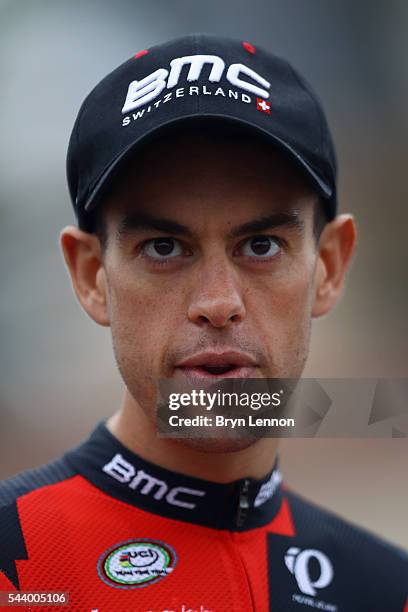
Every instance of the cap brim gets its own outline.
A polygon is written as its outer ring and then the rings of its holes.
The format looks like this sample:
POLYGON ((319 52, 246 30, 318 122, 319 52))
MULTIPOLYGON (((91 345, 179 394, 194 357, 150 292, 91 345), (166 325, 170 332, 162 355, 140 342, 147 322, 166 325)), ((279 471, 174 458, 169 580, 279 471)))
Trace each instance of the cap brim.
POLYGON ((221 120, 227 122, 241 125, 252 130, 256 133, 264 136, 271 141, 275 148, 285 153, 290 160, 294 162, 304 174, 310 183, 323 198, 328 199, 333 197, 333 191, 329 184, 325 182, 291 145, 272 133, 264 129, 258 125, 249 121, 229 115, 216 113, 194 113, 194 114, 177 117, 158 124, 138 137, 119 153, 104 170, 91 190, 90 194, 86 200, 84 208, 88 213, 95 209, 104 193, 113 179, 117 174, 125 160, 139 147, 152 136, 162 129, 166 128, 178 123, 196 121, 207 119, 221 120))

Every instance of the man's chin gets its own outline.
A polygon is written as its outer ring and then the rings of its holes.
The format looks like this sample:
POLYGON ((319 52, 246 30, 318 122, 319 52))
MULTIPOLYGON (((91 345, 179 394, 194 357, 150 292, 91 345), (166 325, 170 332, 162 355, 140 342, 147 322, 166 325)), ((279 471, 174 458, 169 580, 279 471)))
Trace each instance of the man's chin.
POLYGON ((257 442, 257 438, 247 437, 245 438, 238 438, 234 439, 228 438, 185 438, 177 439, 177 444, 179 444, 190 449, 206 453, 216 453, 220 454, 225 453, 233 453, 245 450, 257 442))

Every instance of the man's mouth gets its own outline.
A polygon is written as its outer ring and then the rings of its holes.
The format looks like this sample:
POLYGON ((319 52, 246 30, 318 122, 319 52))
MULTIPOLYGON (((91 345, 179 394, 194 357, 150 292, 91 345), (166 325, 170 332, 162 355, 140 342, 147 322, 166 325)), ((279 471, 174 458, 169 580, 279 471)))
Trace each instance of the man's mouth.
POLYGON ((206 379, 208 380, 220 378, 245 378, 256 377, 256 373, 257 366, 256 362, 251 356, 235 351, 225 351, 221 353, 209 352, 195 355, 178 363, 176 369, 185 376, 190 379, 206 379))
POLYGON ((223 366, 213 366, 207 365, 199 366, 199 369, 201 369, 210 374, 215 375, 220 375, 229 372, 237 367, 231 364, 227 364, 223 366))

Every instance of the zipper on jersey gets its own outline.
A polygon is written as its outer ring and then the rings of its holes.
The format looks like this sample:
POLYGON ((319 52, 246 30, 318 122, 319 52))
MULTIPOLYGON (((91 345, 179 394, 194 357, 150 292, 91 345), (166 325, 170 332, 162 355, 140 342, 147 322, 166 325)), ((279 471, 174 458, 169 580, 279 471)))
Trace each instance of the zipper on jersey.
POLYGON ((240 486, 239 496, 239 500, 235 523, 237 527, 241 528, 244 524, 247 517, 250 505, 249 502, 249 493, 250 479, 245 479, 240 486))

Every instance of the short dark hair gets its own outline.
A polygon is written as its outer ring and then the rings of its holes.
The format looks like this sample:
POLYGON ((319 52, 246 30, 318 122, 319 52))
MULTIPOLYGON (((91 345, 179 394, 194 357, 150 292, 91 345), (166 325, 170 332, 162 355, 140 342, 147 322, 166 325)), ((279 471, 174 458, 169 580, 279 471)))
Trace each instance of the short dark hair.
POLYGON ((108 231, 107 227, 106 218, 103 205, 101 204, 98 208, 94 215, 93 224, 93 228, 91 232, 95 234, 98 238, 101 245, 102 251, 106 250, 108 242, 108 231))
POLYGON ((325 226, 329 221, 326 210, 326 206, 319 195, 315 200, 313 214, 313 232, 316 240, 316 244, 318 244, 321 234, 325 226))

